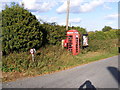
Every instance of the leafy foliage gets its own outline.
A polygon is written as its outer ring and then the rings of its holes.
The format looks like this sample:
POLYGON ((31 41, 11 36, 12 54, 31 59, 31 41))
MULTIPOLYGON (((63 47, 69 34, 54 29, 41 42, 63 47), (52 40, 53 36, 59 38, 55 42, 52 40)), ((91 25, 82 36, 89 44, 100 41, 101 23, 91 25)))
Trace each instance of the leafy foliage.
POLYGON ((110 31, 112 28, 109 26, 105 26, 102 30, 103 32, 110 31))
POLYGON ((86 29, 78 26, 77 27, 71 26, 73 27, 69 27, 69 29, 73 29, 78 30, 78 31, 80 35, 84 34, 88 34, 87 33, 86 29))
POLYGON ((37 49, 41 46, 42 42, 42 34, 41 30, 39 26, 39 23, 35 16, 33 15, 22 7, 21 7, 18 5, 14 5, 9 8, 10 7, 6 6, 5 10, 2 11, 2 35, 3 35, 2 39, 3 41, 2 45, 3 49, 2 47, 3 54, 9 54, 10 52, 17 51, 26 51, 31 48, 35 47, 37 49))
POLYGON ((89 32, 89 47, 90 51, 105 50, 109 51, 107 52, 112 51, 110 50, 118 45, 118 39, 117 41, 118 37, 118 30, 112 30, 105 32, 101 31, 93 32, 89 32))
MULTIPOLYGON (((55 22, 51 23, 46 23, 40 24, 34 15, 33 15, 22 7, 18 5, 14 5, 14 2, 12 6, 10 8, 6 5, 6 9, 2 11, 2 20, 0 17, 0 21, 3 20, 2 27, 2 32, 3 30, 2 37, 2 44, 3 54, 10 54, 7 56, 3 56, 2 61, 3 59, 3 64, 2 71, 5 72, 17 72, 15 71, 22 72, 28 72, 28 75, 32 74, 30 72, 41 74, 58 70, 63 69, 67 67, 76 65, 84 63, 89 61, 85 58, 90 58, 91 61, 95 58, 91 58, 91 56, 92 55, 94 56, 95 54, 91 54, 91 55, 86 56, 84 55, 88 53, 88 51, 94 53, 100 49, 102 53, 100 59, 103 55, 107 54, 102 52, 104 51, 112 53, 116 53, 117 51, 116 47, 117 43, 117 38, 119 34, 118 30, 107 30, 92 32, 88 32, 89 38, 89 47, 80 51, 82 52, 77 56, 73 56, 65 50, 62 49, 60 44, 62 39, 65 39, 66 35, 66 33, 65 26, 61 26, 56 24, 55 22), (31 48, 34 48, 39 49, 36 54, 35 58, 35 62, 34 63, 31 59, 31 55, 27 52, 25 52, 31 48), (41 45, 45 45, 45 46, 40 48, 41 45), (19 51, 16 53, 13 51, 19 51), (19 52, 21 52, 22 53, 17 53, 19 52)), ((78 30, 80 34, 85 34, 87 33, 86 29, 85 29, 81 27, 69 27, 69 30, 74 29, 78 30)), ((99 59, 94 59, 97 60, 99 59)))
POLYGON ((64 26, 54 25, 52 25, 48 23, 43 23, 45 24, 41 24, 40 27, 42 28, 43 36, 43 45, 49 44, 56 45, 61 44, 61 40, 65 38, 65 34, 66 34, 64 26))
POLYGON ((118 30, 112 30, 105 32, 101 31, 93 32, 88 32, 89 34, 89 40, 103 40, 114 39, 118 38, 118 30))
MULTIPOLYGON (((65 39, 66 35, 66 32, 65 27, 67 26, 62 26, 58 25, 55 23, 43 23, 45 24, 41 24, 40 27, 42 28, 43 36, 44 41, 43 39, 44 44, 61 45, 59 44, 61 44, 61 40, 64 39, 65 39)), ((69 27, 69 30, 74 29, 78 30, 79 34, 86 34, 87 33, 86 29, 85 29, 81 27, 69 27)))
MULTIPOLYGON (((15 51, 21 52, 22 51, 26 51, 30 49, 30 48, 34 48, 38 49, 42 46, 41 45, 51 44, 52 45, 60 45, 62 39, 65 39, 66 35, 66 33, 65 26, 61 26, 56 24, 55 22, 51 23, 46 23, 40 24, 34 15, 33 15, 22 7, 18 6, 20 5, 15 5, 15 3, 13 3, 11 7, 6 6, 6 9, 2 11, 2 21, 3 39, 2 44, 3 50, 2 50, 4 55, 11 53, 15 51)), ((76 29, 82 34, 86 33, 86 30, 84 28, 78 27, 69 27, 69 29, 76 29)))
POLYGON ((34 68, 38 69, 39 73, 43 73, 45 69, 46 70, 50 70, 52 69, 53 71, 59 68, 61 68, 61 67, 63 63, 64 62, 63 57, 67 59, 65 60, 69 60, 67 61, 71 60, 66 58, 73 57, 68 53, 67 52, 67 51, 62 49, 61 46, 59 46, 49 45, 49 47, 47 46, 43 48, 41 48, 39 52, 38 50, 35 56, 35 60, 33 63, 32 58, 30 54, 26 52, 16 53, 12 53, 7 56, 3 56, 3 64, 2 71, 7 72, 13 72, 17 71, 20 72, 27 71, 28 69, 32 70, 30 69, 36 69, 34 68), (63 56, 66 55, 65 57, 63 56))

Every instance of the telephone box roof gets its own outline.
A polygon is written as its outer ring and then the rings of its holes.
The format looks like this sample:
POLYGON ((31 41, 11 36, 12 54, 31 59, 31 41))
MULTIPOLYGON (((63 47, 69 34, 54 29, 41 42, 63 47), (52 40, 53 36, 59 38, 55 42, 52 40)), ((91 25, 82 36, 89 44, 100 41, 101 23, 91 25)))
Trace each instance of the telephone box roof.
POLYGON ((76 30, 69 30, 66 32, 79 32, 76 30))

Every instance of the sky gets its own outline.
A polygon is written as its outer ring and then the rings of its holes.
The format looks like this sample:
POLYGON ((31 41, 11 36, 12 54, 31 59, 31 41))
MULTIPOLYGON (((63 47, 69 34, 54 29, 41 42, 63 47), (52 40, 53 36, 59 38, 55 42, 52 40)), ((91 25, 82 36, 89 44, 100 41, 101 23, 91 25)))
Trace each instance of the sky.
MULTIPOLYGON (((69 22, 69 26, 77 26, 81 27, 86 28, 87 31, 98 31, 102 30, 103 27, 104 29, 104 26, 110 26, 114 29, 118 29, 118 4, 119 0, 70 0, 70 5, 69 22)), ((38 20, 43 20, 44 22, 48 22, 50 23, 55 22, 59 25, 66 25, 66 16, 67 0, 3 0, 1 1, 0 2, 0 11, 5 9, 4 8, 5 4, 11 5, 10 4, 11 2, 15 2, 21 5, 23 3, 24 3, 24 7, 37 17, 38 20)))

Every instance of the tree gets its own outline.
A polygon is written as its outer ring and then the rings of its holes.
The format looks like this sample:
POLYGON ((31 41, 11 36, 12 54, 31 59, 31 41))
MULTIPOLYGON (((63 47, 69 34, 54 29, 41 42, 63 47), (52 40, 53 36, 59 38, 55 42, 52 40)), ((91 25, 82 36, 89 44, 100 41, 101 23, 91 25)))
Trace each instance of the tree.
POLYGON ((70 29, 74 29, 78 30, 79 34, 87 34, 87 33, 86 29, 78 26, 76 27, 72 26, 71 28, 70 26, 70 29))
POLYGON ((110 31, 112 28, 109 26, 105 26, 102 30, 103 32, 110 31))
POLYGON ((39 23, 35 16, 30 13, 29 11, 24 9, 24 7, 21 7, 17 4, 15 4, 10 7, 6 6, 5 10, 2 10, 2 48, 3 46, 2 51, 4 55, 7 54, 11 53, 9 52, 19 51, 17 52, 22 51, 26 51, 30 49, 31 48, 39 49, 42 43, 42 34, 39 23))
POLYGON ((54 25, 49 24, 51 23, 45 23, 40 25, 42 29, 43 35, 43 45, 47 44, 56 45, 60 45, 61 44, 61 40, 65 38, 66 34, 66 31, 64 26, 54 25))

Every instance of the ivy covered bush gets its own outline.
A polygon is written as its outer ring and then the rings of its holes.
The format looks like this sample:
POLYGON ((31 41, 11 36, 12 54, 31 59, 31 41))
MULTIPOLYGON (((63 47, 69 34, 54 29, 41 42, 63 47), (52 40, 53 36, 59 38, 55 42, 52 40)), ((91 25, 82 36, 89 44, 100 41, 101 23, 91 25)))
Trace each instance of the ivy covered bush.
POLYGON ((26 10, 22 7, 17 4, 15 5, 14 5, 10 7, 6 6, 5 10, 2 10, 2 49, 3 55, 9 54, 11 52, 15 51, 19 52, 22 51, 26 51, 30 49, 31 48, 36 48, 36 49, 40 48, 41 44, 42 44, 42 40, 43 34, 40 27, 40 24, 34 15, 33 15, 27 10, 26 10))
POLYGON ((40 27, 42 28, 43 36, 43 44, 47 45, 45 44, 54 45, 60 45, 61 44, 61 40, 64 39, 65 39, 66 35, 66 31, 64 26, 54 25, 49 24, 51 23, 43 23, 45 24, 41 24, 40 27))

